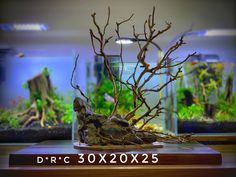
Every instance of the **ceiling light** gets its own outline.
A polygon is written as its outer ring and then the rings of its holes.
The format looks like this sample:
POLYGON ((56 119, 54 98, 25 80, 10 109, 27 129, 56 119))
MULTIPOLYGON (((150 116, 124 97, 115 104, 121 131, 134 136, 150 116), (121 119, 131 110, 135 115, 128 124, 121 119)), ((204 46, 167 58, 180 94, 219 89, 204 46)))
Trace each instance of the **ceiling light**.
POLYGON ((211 37, 218 36, 236 36, 236 29, 210 29, 206 30, 195 30, 185 33, 181 33, 181 35, 188 36, 195 36, 193 35, 200 36, 211 36, 209 37, 213 36, 211 37))
POLYGON ((213 30, 206 30, 205 36, 236 36, 236 29, 217 29, 219 30, 215 29, 211 29, 213 30))
POLYGON ((46 24, 34 23, 17 23, 15 24, 0 24, 0 29, 3 31, 44 31, 48 30, 48 26, 46 24))

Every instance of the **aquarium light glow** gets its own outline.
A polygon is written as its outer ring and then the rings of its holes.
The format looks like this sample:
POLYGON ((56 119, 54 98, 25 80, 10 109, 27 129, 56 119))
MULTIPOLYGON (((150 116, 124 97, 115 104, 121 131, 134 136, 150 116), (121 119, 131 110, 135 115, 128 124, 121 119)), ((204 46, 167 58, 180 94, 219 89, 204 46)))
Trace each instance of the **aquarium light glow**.
MULTIPOLYGON (((135 42, 141 42, 142 41, 146 42, 148 40, 144 39, 140 39, 125 37, 121 37, 119 38, 118 38, 115 40, 117 44, 131 44, 135 42)), ((159 51, 160 52, 162 52, 162 50, 160 46, 158 44, 153 41, 149 42, 154 45, 159 51)))
POLYGON ((48 26, 46 24, 34 23, 19 23, 13 24, 7 23, 9 24, 0 24, 0 29, 3 31, 44 31, 48 30, 48 26))
POLYGON ((128 38, 118 38, 120 39, 116 39, 116 43, 119 44, 132 44, 134 41, 132 39, 128 38))

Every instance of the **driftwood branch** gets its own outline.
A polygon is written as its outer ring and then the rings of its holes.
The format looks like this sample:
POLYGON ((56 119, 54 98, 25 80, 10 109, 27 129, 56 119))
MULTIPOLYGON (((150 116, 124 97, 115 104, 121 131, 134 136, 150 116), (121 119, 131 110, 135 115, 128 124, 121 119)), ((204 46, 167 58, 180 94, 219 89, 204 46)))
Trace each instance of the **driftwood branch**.
MULTIPOLYGON (((145 126, 153 120, 159 117, 167 108, 162 107, 162 103, 165 98, 161 97, 153 104, 149 103, 146 96, 151 93, 159 93, 169 85, 180 77, 183 63, 196 53, 189 54, 186 58, 177 62, 176 58, 172 58, 172 54, 184 44, 183 36, 165 52, 155 65, 153 66, 148 63, 146 58, 149 51, 149 47, 154 44, 157 37, 168 31, 171 27, 171 23, 166 22, 166 27, 160 30, 156 29, 155 18, 155 6, 151 13, 145 21, 143 25, 143 30, 139 34, 133 24, 133 35, 138 45, 137 61, 133 71, 132 71, 126 80, 122 79, 124 67, 123 54, 123 46, 121 43, 119 54, 121 65, 120 75, 118 77, 114 74, 110 64, 108 56, 105 51, 113 36, 107 36, 107 30, 110 25, 110 18, 111 14, 110 7, 108 7, 108 11, 107 18, 103 27, 96 21, 96 12, 91 15, 95 29, 90 29, 89 31, 93 50, 96 55, 101 56, 104 62, 104 67, 107 71, 109 79, 112 85, 113 89, 114 106, 109 116, 99 115, 91 111, 86 111, 87 106, 84 104, 82 99, 76 98, 74 102, 74 110, 78 113, 77 116, 78 120, 83 122, 82 126, 79 130, 79 133, 85 131, 94 132, 91 134, 80 134, 81 138, 84 142, 88 141, 88 144, 92 145, 100 143, 105 144, 140 144, 158 141, 184 142, 191 139, 191 136, 175 136, 163 133, 151 131, 145 131, 145 126), (125 87, 132 93, 133 107, 126 115, 117 115, 117 111, 119 107, 119 102, 121 98, 123 87, 125 87), (152 88, 146 88, 150 81, 156 77, 162 77, 163 75, 167 76, 165 81, 162 83, 157 82, 152 88), (93 120, 98 126, 95 131, 85 124, 93 123, 93 120), (101 131, 105 129, 110 129, 112 126, 115 132, 106 133, 101 131), (136 113, 142 109, 146 109, 139 115, 136 113), (142 122, 141 126, 137 129, 137 124, 142 122), (86 139, 87 135, 92 137, 86 139), (124 134, 120 133, 121 130, 125 133, 124 134), (176 67, 177 71, 172 69, 176 67), (117 126, 117 130, 114 129, 117 126)), ((73 78, 79 56, 78 54, 75 59, 75 66, 72 73, 71 80, 71 86, 79 91, 88 103, 90 100, 82 91, 79 86, 73 84, 73 78)), ((115 30, 117 39, 121 38, 120 33, 121 25, 131 21, 133 14, 131 16, 115 24, 116 26, 115 30)), ((158 46, 157 48, 163 52, 158 46)))
MULTIPOLYGON (((93 24, 94 24, 97 30, 97 34, 94 34, 93 30, 91 28, 90 31, 90 35, 93 49, 95 54, 98 55, 102 56, 104 60, 104 64, 106 69, 108 73, 109 80, 110 80, 113 86, 113 96, 115 104, 110 116, 111 118, 117 112, 119 101, 120 96, 122 91, 123 85, 121 81, 122 76, 123 74, 123 70, 124 66, 122 52, 123 54, 123 47, 121 44, 120 52, 119 56, 120 56, 122 66, 120 76, 120 78, 115 78, 114 74, 111 69, 109 63, 107 54, 105 52, 105 48, 106 46, 112 38, 112 36, 106 38, 106 30, 109 25, 110 17, 110 7, 108 7, 108 14, 107 18, 106 23, 102 31, 102 27, 97 23, 96 18, 96 13, 94 13, 91 15, 93 20, 93 24), (116 84, 116 80, 118 80, 120 84, 120 86, 119 91, 116 84), (99 50, 96 50, 95 43, 95 39, 99 46, 99 50)), ((120 22, 117 22, 116 25, 116 34, 119 39, 120 37, 120 26, 125 23, 129 21, 130 21, 134 14, 133 13, 130 17, 120 22)))
POLYGON ((153 8, 153 12, 144 23, 144 32, 145 40, 142 46, 139 38, 140 34, 137 34, 136 31, 135 26, 133 26, 133 37, 137 40, 140 51, 137 55, 137 59, 138 61, 136 65, 132 74, 127 78, 129 79, 125 82, 130 84, 131 78, 133 83, 130 87, 133 93, 133 101, 134 109, 128 113, 125 117, 129 121, 135 114, 137 110, 143 106, 145 106, 148 111, 133 121, 133 125, 137 124, 141 120, 148 119, 144 122, 148 122, 161 113, 162 109, 159 102, 153 106, 148 104, 144 96, 151 92, 160 92, 172 82, 178 79, 179 76, 182 71, 181 65, 191 57, 196 54, 195 53, 188 55, 186 58, 179 62, 172 64, 174 61, 174 59, 171 59, 171 54, 184 44, 183 37, 180 38, 178 42, 169 48, 164 55, 156 65, 157 66, 151 67, 146 61, 146 53, 148 52, 148 48, 158 36, 168 31, 171 27, 171 23, 166 23, 167 27, 161 30, 156 30, 155 27, 154 17, 155 15, 155 8, 153 8), (155 88, 148 89, 144 89, 144 86, 155 76, 165 75, 164 74, 168 75, 169 79, 165 83, 161 85, 155 86, 155 88), (139 64, 143 68, 140 74, 137 77, 136 75, 139 64), (171 73, 170 68, 177 67, 179 66, 177 73, 171 73), (150 115, 152 111, 156 112, 155 117, 154 115, 150 115), (141 104, 137 104, 137 100, 141 100, 141 104), (166 71, 162 73, 162 69, 169 69, 166 71), (145 79, 144 76, 148 76, 145 79))
MULTIPOLYGON (((114 107, 111 114, 111 117, 115 114, 118 108, 119 100, 120 97, 123 89, 123 85, 124 85, 122 82, 123 71, 124 69, 123 54, 123 46, 121 43, 120 50, 120 55, 119 53, 121 64, 121 68, 120 77, 118 78, 116 78, 120 84, 120 86, 118 94, 116 95, 116 99, 115 99, 116 101, 114 105, 114 107)), ((131 20, 134 14, 133 13, 130 17, 120 22, 116 22, 116 33, 118 40, 120 37, 120 26, 125 23, 131 20)))
POLYGON ((72 87, 73 88, 76 90, 78 90, 81 95, 85 98, 87 102, 91 102, 90 101, 89 97, 86 96, 84 92, 80 89, 79 85, 74 85, 73 82, 74 74, 76 70, 79 57, 79 53, 75 58, 75 62, 71 77, 70 84, 72 87))
MULTIPOLYGON (((107 38, 105 37, 106 33, 106 30, 109 24, 110 18, 110 7, 108 7, 108 15, 105 26, 104 25, 103 30, 97 22, 96 19, 96 13, 93 13, 91 16, 93 20, 93 24, 94 24, 97 30, 97 34, 94 34, 93 30, 91 28, 90 31, 90 35, 93 49, 96 55, 98 55, 102 56, 104 60, 104 64, 106 69, 108 73, 109 80, 110 80, 113 86, 113 95, 115 104, 117 101, 118 103, 117 98, 117 85, 116 85, 114 76, 109 64, 108 57, 106 53, 105 52, 105 47, 109 42, 109 40, 113 37, 111 36, 107 38), (94 39, 98 42, 99 46, 99 51, 96 50, 95 45, 94 39)), ((112 114, 111 112, 111 117, 116 113, 117 109, 113 109, 112 114)))
MULTIPOLYGON (((149 47, 154 44, 157 37, 168 31, 171 27, 171 23, 166 22, 166 27, 160 30, 156 29, 155 18, 155 6, 151 13, 145 21, 143 25, 143 29, 142 33, 138 33, 133 24, 133 36, 138 43, 139 51, 137 54, 137 62, 132 73, 131 73, 126 81, 122 80, 123 71, 124 67, 123 54, 123 45, 121 44, 119 53, 121 64, 121 71, 118 77, 113 73, 108 60, 108 56, 105 51, 106 46, 110 41, 114 37, 112 36, 106 37, 107 28, 108 28, 110 24, 110 13, 111 15, 110 7, 108 7, 108 13, 106 21, 104 27, 99 24, 96 19, 96 12, 91 15, 94 26, 95 26, 96 32, 90 29, 90 34, 92 46, 95 54, 103 57, 105 67, 108 73, 108 77, 112 84, 113 88, 114 107, 109 117, 111 118, 117 113, 119 102, 120 96, 122 92, 124 86, 132 92, 133 96, 133 109, 123 117, 127 120, 132 119, 140 108, 145 107, 147 111, 132 121, 132 126, 136 125, 141 120, 145 123, 140 127, 142 128, 149 122, 161 114, 164 108, 161 107, 162 98, 159 98, 159 101, 155 105, 150 105, 146 99, 146 95, 153 92, 158 93, 160 92, 170 84, 179 78, 182 71, 182 64, 195 54, 195 53, 190 54, 184 59, 178 62, 174 61, 177 59, 172 58, 172 54, 177 50, 183 45, 185 44, 183 37, 184 35, 172 46, 167 50, 156 64, 155 66, 151 66, 147 61, 146 57, 148 52, 149 47), (163 75, 167 75, 167 79, 164 83, 156 84, 155 87, 149 88, 144 87, 155 77, 160 77, 163 75), (173 72, 171 68, 178 67, 177 71, 173 72), (141 72, 137 75, 137 70, 141 68, 141 72), (116 84, 119 83, 119 86, 116 84)), ((116 22, 116 26, 115 30, 117 38, 120 38, 120 29, 121 25, 130 21, 134 15, 133 13, 131 16, 119 22, 116 22)), ((77 89, 82 93, 80 94, 88 100, 89 98, 85 96, 77 86, 72 86, 77 89)))

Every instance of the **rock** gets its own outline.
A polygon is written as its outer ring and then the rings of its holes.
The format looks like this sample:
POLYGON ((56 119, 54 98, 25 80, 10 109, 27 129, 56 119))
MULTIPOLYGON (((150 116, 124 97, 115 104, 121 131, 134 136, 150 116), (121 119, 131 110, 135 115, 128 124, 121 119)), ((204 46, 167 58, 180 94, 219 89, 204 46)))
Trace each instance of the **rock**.
POLYGON ((124 137, 124 144, 133 144, 131 143, 138 144, 143 144, 144 142, 142 139, 134 134, 126 134, 124 137))
POLYGON ((86 102, 79 98, 74 99, 74 109, 77 113, 77 117, 79 124, 78 135, 79 133, 79 141, 87 144, 91 146, 94 145, 109 145, 111 144, 116 145, 127 144, 125 145, 134 144, 140 144, 151 143, 157 140, 156 139, 155 136, 147 133, 143 133, 137 132, 137 129, 129 124, 129 122, 120 115, 115 115, 110 118, 106 116, 97 114, 92 112, 91 108, 86 102))
POLYGON ((85 143, 89 145, 100 145, 102 143, 102 139, 96 134, 97 130, 97 128, 93 125, 95 124, 90 124, 86 127, 88 128, 84 131, 84 137, 85 135, 84 142, 85 143))
POLYGON ((110 117, 111 122, 113 122, 123 127, 129 127, 129 125, 128 121, 121 116, 120 115, 117 115, 113 116, 111 119, 110 117))
POLYGON ((74 111, 79 113, 86 114, 86 115, 93 114, 91 107, 87 102, 82 99, 78 97, 77 97, 74 99, 73 106, 74 111))
POLYGON ((124 135, 128 133, 127 132, 126 127, 123 127, 115 122, 113 122, 108 120, 108 121, 105 122, 102 126, 101 131, 104 135, 108 135, 113 137, 115 138, 119 138, 124 135))
POLYGON ((143 142, 147 143, 151 143, 156 141, 156 136, 153 134, 148 133, 144 132, 140 133, 142 132, 139 132, 135 134, 140 138, 140 140, 141 138, 143 142))

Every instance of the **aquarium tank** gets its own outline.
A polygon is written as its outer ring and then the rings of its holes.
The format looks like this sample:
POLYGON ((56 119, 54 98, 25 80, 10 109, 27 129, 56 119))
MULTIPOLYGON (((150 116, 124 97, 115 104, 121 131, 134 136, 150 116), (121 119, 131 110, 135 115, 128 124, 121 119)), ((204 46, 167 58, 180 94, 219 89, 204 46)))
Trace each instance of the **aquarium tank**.
MULTIPOLYGON (((109 81, 107 72, 104 66, 103 59, 102 61, 101 56, 94 56, 94 62, 87 62, 86 67, 86 83, 87 89, 86 94, 92 100, 92 109, 98 114, 104 115, 108 116, 111 112, 114 106, 113 89, 112 83, 109 81)), ((109 64, 115 77, 119 77, 122 71, 122 80, 127 80, 132 72, 133 72, 137 63, 133 62, 124 62, 123 72, 122 69, 122 64, 120 61, 120 55, 108 55, 109 60, 109 64)), ((164 111, 161 113, 149 122, 149 121, 144 125, 142 120, 137 124, 137 128, 141 127, 145 130, 152 130, 158 132, 170 132, 166 129, 164 117, 164 111)), ((121 93, 119 105, 118 114, 123 115, 127 114, 131 111, 133 107, 132 92, 124 86, 121 93)), ((145 94, 145 98, 150 105, 154 105, 162 98, 163 98, 166 91, 164 89, 159 93, 153 92, 146 95, 145 94)), ((165 76, 155 76, 147 84, 144 89, 150 89, 155 88, 159 84, 163 84, 165 76)), ((77 141, 78 122, 74 114, 74 137, 77 141)), ((145 106, 141 106, 143 107, 139 110, 131 121, 134 121, 136 117, 138 117, 144 113, 147 108, 145 106)), ((143 69, 140 63, 136 72, 138 76, 143 69)), ((75 90, 75 96, 80 96, 79 92, 75 90)), ((150 63, 150 66, 155 66, 155 63, 150 63)), ((163 107, 165 107, 165 101, 163 101, 163 107)), ((146 77, 142 78, 145 79, 146 77)))
POLYGON ((11 52, 7 52, 6 55, 1 55, 0 62, 0 142, 38 142, 43 140, 56 139, 71 139, 72 106, 72 101, 73 93, 70 86, 69 81, 73 64, 73 58, 53 57, 32 57, 32 58, 25 56, 21 57, 13 55, 11 52))
POLYGON ((175 89, 171 92, 176 95, 174 105, 174 114, 172 118, 177 120, 178 124, 177 129, 177 133, 236 133, 236 83, 235 79, 236 71, 236 63, 230 62, 222 61, 218 55, 206 55, 201 54, 194 56, 187 62, 183 66, 183 75, 179 80, 175 82, 175 89))

